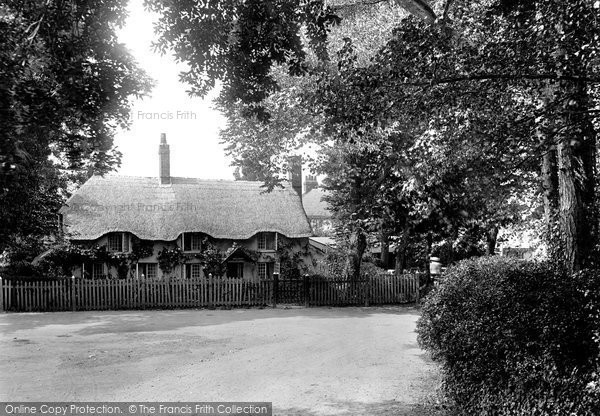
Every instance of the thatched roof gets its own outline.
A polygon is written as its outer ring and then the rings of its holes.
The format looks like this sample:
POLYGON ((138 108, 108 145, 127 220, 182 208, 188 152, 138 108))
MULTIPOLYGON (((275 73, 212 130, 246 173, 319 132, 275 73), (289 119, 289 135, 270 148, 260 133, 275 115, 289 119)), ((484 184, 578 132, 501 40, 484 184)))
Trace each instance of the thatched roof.
POLYGON ((329 204, 322 200, 325 193, 321 188, 316 188, 311 190, 304 194, 302 198, 304 207, 306 214, 309 218, 319 218, 323 219, 332 218, 332 213, 328 210, 329 204))
POLYGON ((292 238, 311 236, 311 230, 298 194, 289 186, 266 193, 259 182, 241 181, 203 180, 192 178, 171 178, 171 185, 160 185, 157 178, 114 176, 109 175, 104 177, 94 176, 78 189, 61 210, 66 231, 72 239, 93 240, 109 232, 130 232, 142 239, 172 241, 183 232, 203 232, 215 238, 246 239, 261 231, 278 232, 292 238))

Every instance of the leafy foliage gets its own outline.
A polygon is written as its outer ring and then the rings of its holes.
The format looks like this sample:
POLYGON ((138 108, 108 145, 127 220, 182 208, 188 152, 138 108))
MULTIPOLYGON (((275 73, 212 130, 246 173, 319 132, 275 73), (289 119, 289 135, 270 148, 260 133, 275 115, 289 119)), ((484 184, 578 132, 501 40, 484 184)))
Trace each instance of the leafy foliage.
POLYGON ((294 241, 278 233, 278 241, 277 254, 280 265, 280 277, 283 279, 300 279, 301 277, 309 272, 309 268, 304 259, 309 257, 308 240, 300 246, 302 247, 294 247, 295 243, 294 241))
POLYGON ((118 278, 126 278, 131 270, 131 265, 138 261, 135 253, 121 253, 108 251, 106 245, 87 247, 67 242, 55 247, 41 260, 39 268, 40 274, 51 278, 68 277, 72 276, 74 269, 80 267, 84 264, 99 263, 104 263, 116 269, 118 278))
POLYGON ((157 258, 159 267, 165 274, 169 274, 178 266, 179 266, 185 262, 186 256, 183 252, 180 247, 168 248, 170 247, 165 247, 157 253, 157 258))
MULTIPOLYGON (((432 8, 422 1, 399 1, 413 16, 396 18, 387 37, 359 25, 372 18, 369 6, 341 0, 332 3, 336 12, 347 22, 346 33, 331 31, 338 48, 329 54, 335 61, 313 65, 305 79, 282 76, 277 66, 295 62, 293 53, 282 61, 258 54, 266 60, 257 77, 239 72, 233 77, 226 71, 236 69, 236 62, 200 54, 203 64, 213 62, 223 66, 224 78, 247 78, 247 85, 237 84, 244 92, 256 93, 255 84, 266 85, 257 96, 220 100, 232 122, 224 137, 239 166, 248 167, 255 177, 263 179, 269 188, 277 184, 278 171, 285 168, 280 155, 296 151, 308 143, 326 147, 335 158, 322 158, 313 168, 328 175, 345 163, 347 173, 354 169, 368 176, 362 182, 377 185, 364 200, 347 198, 356 181, 354 175, 332 179, 331 193, 348 206, 337 205, 341 216, 356 218, 345 226, 356 238, 376 227, 380 232, 399 236, 404 242, 413 235, 426 234, 428 240, 458 239, 460 234, 477 235, 488 243, 487 251, 493 252, 498 228, 522 219, 527 208, 515 200, 526 193, 535 206, 544 200, 547 221, 556 251, 556 256, 569 270, 590 263, 589 247, 595 247, 597 222, 594 187, 596 137, 599 67, 597 3, 581 0, 566 3, 555 1, 515 2, 501 0, 436 2, 432 8), (246 103, 259 101, 274 117, 270 126, 259 116, 243 121, 250 113, 246 103), (252 133, 246 137, 233 126, 239 122, 252 133), (540 160, 554 159, 539 176, 540 160), (538 193, 540 179, 544 181, 544 194, 538 193), (369 42, 360 44, 360 37, 366 34, 369 42), (367 43, 375 50, 365 51, 367 43)), ((173 41, 161 41, 163 45, 185 45, 177 36, 188 36, 184 26, 171 25, 173 41)), ((264 33, 252 32, 253 46, 273 43, 268 30, 264 33)), ((199 49, 220 43, 199 35, 199 49)), ((190 73, 189 83, 204 82, 202 76, 190 73)), ((285 2, 265 2, 271 7, 293 7, 285 2)), ((185 51, 181 58, 193 63, 195 58, 185 51)), ((235 36, 231 48, 239 47, 235 36)), ((301 15, 302 1, 295 11, 301 15)))
POLYGON ((366 262, 366 261, 362 263, 361 268, 361 278, 364 279, 372 278, 382 274, 385 273, 385 269, 382 268, 377 266, 371 262, 366 262))
POLYGON ((0 6, 0 151, 0 214, 5 221, 0 233, 0 251, 17 247, 25 240, 39 241, 56 231, 56 213, 65 196, 69 183, 79 183, 93 173, 104 174, 119 164, 120 154, 113 146, 112 138, 117 127, 128 125, 130 99, 148 92, 150 83, 123 45, 118 43, 115 30, 123 24, 126 13, 124 2, 119 0, 96 2, 81 0, 54 2, 39 0, 18 1, 6 0, 0 6))
POLYGON ((418 325, 419 341, 443 366, 446 391, 462 413, 488 415, 533 415, 564 414, 595 415, 600 392, 597 387, 600 346, 598 338, 598 306, 600 302, 600 287, 595 273, 579 274, 571 278, 544 263, 531 263, 502 258, 486 257, 461 262, 447 271, 443 280, 426 299, 418 325))
POLYGON ((189 65, 189 70, 181 74, 181 79, 191 86, 190 93, 203 96, 216 85, 217 79, 222 82, 221 101, 228 103, 240 102, 248 105, 245 110, 246 115, 254 114, 264 119, 268 116, 260 102, 278 87, 270 71, 275 64, 285 64, 291 74, 298 75, 306 72, 306 55, 301 36, 306 35, 310 47, 322 60, 328 57, 323 45, 329 26, 337 21, 337 17, 326 8, 322 0, 280 1, 269 1, 253 0, 241 2, 218 1, 212 2, 168 2, 153 0, 145 0, 145 6, 161 15, 157 28, 159 38, 154 47, 164 54, 169 49, 173 51, 177 59, 184 61, 189 65))
POLYGON ((212 244, 208 239, 203 240, 202 248, 202 252, 196 255, 196 258, 200 259, 204 272, 207 277, 210 273, 214 277, 222 277, 226 270, 226 266, 223 262, 225 255, 212 244))
POLYGON ((154 252, 154 242, 149 240, 142 240, 134 236, 132 239, 131 253, 129 253, 129 257, 132 262, 135 262, 141 259, 153 256, 154 252))

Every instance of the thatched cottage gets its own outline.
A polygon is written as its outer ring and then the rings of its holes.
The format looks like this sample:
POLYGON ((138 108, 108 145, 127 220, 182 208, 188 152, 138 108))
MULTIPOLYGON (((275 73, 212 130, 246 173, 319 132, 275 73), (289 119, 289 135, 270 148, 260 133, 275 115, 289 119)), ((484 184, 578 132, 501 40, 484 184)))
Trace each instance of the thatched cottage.
MULTIPOLYGON (((231 277, 254 279, 267 278, 279 271, 283 255, 288 259, 306 251, 311 230, 301 200, 302 184, 300 166, 295 169, 285 187, 265 193, 260 182, 215 180, 170 177, 169 146, 163 133, 159 150, 159 177, 93 176, 75 192, 60 211, 65 238, 81 247, 103 247, 114 259, 125 258, 129 260, 127 271, 129 276, 156 278, 167 276, 184 277, 201 277, 206 275, 207 258, 204 253, 208 247, 222 259, 222 274, 231 277)), ((118 273, 116 262, 102 262, 96 261, 76 267, 75 275, 97 278, 118 273)))

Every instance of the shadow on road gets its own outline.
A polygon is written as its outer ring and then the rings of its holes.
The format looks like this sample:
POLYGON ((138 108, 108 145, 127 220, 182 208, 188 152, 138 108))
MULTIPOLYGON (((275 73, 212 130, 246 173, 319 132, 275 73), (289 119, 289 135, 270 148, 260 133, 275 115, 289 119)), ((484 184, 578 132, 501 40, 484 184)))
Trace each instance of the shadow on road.
POLYGON ((237 322, 243 322, 300 318, 321 319, 352 318, 364 318, 382 314, 405 315, 419 315, 418 307, 412 306, 341 307, 314 307, 310 308, 278 306, 277 308, 251 308, 229 309, 140 310, 68 312, 26 313, 12 313, 0 315, 0 333, 6 334, 22 330, 41 329, 46 326, 72 326, 71 333, 83 335, 155 331, 169 331, 184 328, 227 324, 237 322))
POLYGON ((327 410, 315 410, 304 408, 293 408, 283 409, 275 408, 273 412, 273 416, 322 416, 325 414, 334 414, 337 416, 355 416, 359 415, 380 416, 444 416, 443 410, 432 405, 414 404, 408 404, 396 401, 384 401, 377 403, 343 402, 331 403, 327 403, 327 410))

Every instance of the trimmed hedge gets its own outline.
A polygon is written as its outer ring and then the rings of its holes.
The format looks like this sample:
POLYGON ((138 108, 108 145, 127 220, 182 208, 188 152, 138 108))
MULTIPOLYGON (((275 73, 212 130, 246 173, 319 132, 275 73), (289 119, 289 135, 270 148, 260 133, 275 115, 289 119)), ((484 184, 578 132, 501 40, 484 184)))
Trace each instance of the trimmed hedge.
POLYGON ((443 280, 426 299, 418 325, 419 343, 443 364, 444 390, 458 412, 465 415, 572 415, 583 416, 600 414, 599 336, 600 326, 600 278, 597 273, 586 272, 568 276, 554 269, 548 264, 515 260, 499 257, 486 257, 462 261, 447 271, 443 280))

